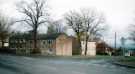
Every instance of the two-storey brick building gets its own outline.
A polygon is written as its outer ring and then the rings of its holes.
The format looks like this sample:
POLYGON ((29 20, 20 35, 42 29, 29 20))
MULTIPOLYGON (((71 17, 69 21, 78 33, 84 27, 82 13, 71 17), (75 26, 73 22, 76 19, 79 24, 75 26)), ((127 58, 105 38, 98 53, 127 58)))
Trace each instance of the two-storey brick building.
MULTIPOLYGON (((54 34, 52 35, 39 35, 37 39, 37 47, 41 52, 41 54, 45 54, 58 55, 65 55, 70 56, 74 54, 75 54, 78 49, 78 44, 76 40, 76 38, 69 36, 68 36, 65 34, 54 34)), ((15 49, 16 51, 16 53, 31 53, 33 49, 33 40, 31 36, 23 35, 19 35, 21 36, 14 36, 10 37, 9 42, 9 46, 11 49, 15 49)))

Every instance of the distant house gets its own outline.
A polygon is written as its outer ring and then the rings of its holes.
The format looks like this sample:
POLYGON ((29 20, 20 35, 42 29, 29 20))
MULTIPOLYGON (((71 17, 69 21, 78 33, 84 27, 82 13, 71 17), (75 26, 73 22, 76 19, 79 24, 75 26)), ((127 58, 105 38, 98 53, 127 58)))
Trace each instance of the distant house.
POLYGON ((135 56, 135 49, 129 49, 122 51, 124 52, 124 56, 135 56))
POLYGON ((100 42, 97 42, 96 45, 96 53, 100 55, 110 55, 111 56, 114 51, 115 50, 103 41, 100 42))

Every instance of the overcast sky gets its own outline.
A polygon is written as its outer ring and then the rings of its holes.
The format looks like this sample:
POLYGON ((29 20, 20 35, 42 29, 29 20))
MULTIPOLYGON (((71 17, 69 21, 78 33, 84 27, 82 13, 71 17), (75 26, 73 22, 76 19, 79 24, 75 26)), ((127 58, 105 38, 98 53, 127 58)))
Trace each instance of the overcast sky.
MULTIPOLYGON (((127 28, 129 24, 133 23, 133 18, 135 18, 135 0, 48 0, 48 4, 50 9, 51 15, 53 17, 56 19, 61 19, 64 13, 68 12, 70 10, 76 10, 82 8, 95 8, 99 11, 103 12, 105 14, 107 21, 107 22, 110 27, 110 29, 107 36, 106 35, 108 42, 109 42, 113 40, 114 36, 114 32, 117 32, 119 39, 121 35, 122 36, 126 36, 127 34, 127 28), (112 40, 109 40, 110 39, 112 40)), ((2 11, 3 12, 7 15, 11 17, 15 17, 19 15, 17 11, 16 10, 15 3, 20 0, 0 0, 0 8, 2 11)), ((28 1, 30 0, 25 0, 28 1)))

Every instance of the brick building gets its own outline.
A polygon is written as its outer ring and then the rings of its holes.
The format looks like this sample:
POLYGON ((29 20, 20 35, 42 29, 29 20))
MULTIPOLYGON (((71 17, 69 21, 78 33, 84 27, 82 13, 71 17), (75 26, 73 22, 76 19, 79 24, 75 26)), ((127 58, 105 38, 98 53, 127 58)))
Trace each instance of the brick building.
MULTIPOLYGON (((96 54, 96 42, 88 42, 87 45, 87 55, 91 56, 95 56, 96 54)), ((85 43, 87 42, 83 41, 81 42, 82 50, 82 55, 85 55, 85 43)))
POLYGON ((79 50, 77 49, 79 49, 79 45, 76 39, 76 38, 70 36, 64 35, 60 35, 56 40, 56 55, 67 55, 68 56, 75 55, 79 54, 79 50))
MULTIPOLYGON (((41 52, 41 54, 46 54, 57 55, 61 55, 72 56, 70 55, 76 54, 76 53, 78 49, 78 44, 76 40, 76 38, 69 36, 68 36, 64 34, 55 34, 51 35, 42 35, 38 36, 37 42, 37 46, 38 48, 41 52)), ((31 36, 21 35, 19 36, 14 36, 10 37, 9 42, 9 46, 11 49, 15 49, 16 51, 16 53, 24 53, 28 54, 26 53, 31 53, 33 48, 33 41, 31 36)))

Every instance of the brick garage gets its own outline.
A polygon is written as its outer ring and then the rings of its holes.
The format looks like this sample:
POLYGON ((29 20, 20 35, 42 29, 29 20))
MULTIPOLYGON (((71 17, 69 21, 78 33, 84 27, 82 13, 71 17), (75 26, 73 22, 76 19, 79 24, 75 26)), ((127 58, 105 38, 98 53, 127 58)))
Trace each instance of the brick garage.
POLYGON ((56 55, 62 55, 67 56, 71 56, 76 52, 78 52, 75 50, 78 50, 78 46, 79 44, 77 42, 76 38, 70 36, 64 35, 60 35, 56 40, 56 55))
MULTIPOLYGON (((96 54, 96 42, 88 42, 87 45, 87 55, 91 56, 95 56, 96 54)), ((83 41, 81 42, 82 50, 82 55, 85 55, 85 41, 83 41)))

